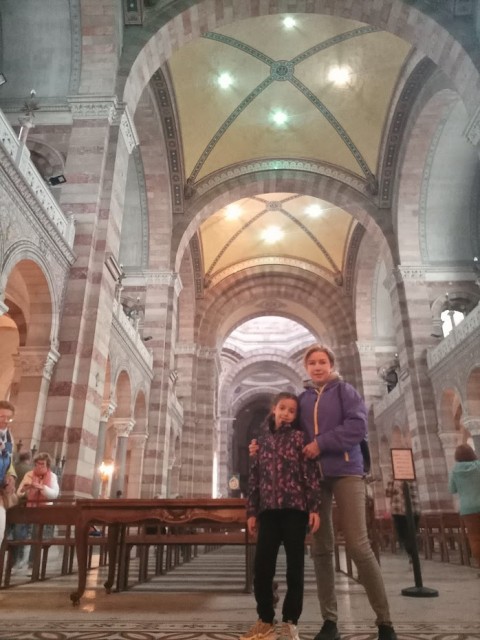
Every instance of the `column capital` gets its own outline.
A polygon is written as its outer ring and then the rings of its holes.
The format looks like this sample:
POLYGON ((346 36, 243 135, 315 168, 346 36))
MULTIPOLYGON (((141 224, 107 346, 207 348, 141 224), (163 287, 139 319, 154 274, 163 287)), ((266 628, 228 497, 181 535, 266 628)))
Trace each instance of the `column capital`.
POLYGON ((101 420, 104 421, 108 421, 108 420, 114 413, 117 407, 117 405, 115 401, 111 399, 107 405, 102 405, 101 412, 101 420))
POLYGON ((175 292, 178 296, 183 288, 183 285, 179 274, 175 272, 171 271, 145 271, 145 279, 147 284, 158 285, 164 285, 174 287, 175 292))
POLYGON ((54 368, 59 359, 60 355, 58 351, 53 348, 49 349, 44 347, 19 347, 18 360, 22 375, 37 377, 42 376, 50 380, 54 368))
POLYGON ((133 449, 137 449, 144 450, 145 446, 148 439, 148 433, 130 433, 129 437, 129 441, 131 442, 133 449))
POLYGON ((116 432, 117 437, 122 438, 120 437, 125 437, 125 438, 129 437, 132 430, 135 425, 135 420, 132 418, 116 418, 112 420, 112 425, 116 432))
POLYGON ((464 427, 469 431, 472 436, 480 436, 480 417, 470 416, 464 413, 462 420, 464 427))

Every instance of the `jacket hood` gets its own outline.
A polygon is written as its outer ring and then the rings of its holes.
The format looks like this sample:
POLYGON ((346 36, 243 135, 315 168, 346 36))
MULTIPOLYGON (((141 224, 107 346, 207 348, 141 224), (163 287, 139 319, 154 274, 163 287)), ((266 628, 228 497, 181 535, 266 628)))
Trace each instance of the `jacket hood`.
POLYGON ((471 461, 456 462, 454 469, 456 473, 462 474, 463 473, 468 473, 479 468, 480 463, 479 460, 475 460, 471 461))

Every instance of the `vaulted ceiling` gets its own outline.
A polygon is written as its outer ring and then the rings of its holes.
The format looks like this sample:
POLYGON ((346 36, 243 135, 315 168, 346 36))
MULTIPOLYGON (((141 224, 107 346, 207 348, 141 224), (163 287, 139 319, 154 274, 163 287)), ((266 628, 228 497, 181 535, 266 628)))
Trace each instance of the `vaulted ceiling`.
MULTIPOLYGON (((209 32, 180 48, 169 61, 169 72, 174 91, 183 156, 184 181, 192 188, 225 171, 245 172, 257 168, 274 168, 284 162, 298 162, 303 168, 324 166, 370 184, 375 182, 383 132, 399 76, 411 50, 410 45, 393 35, 356 21, 330 16, 298 14, 285 14, 245 19, 218 30, 209 32)), ((349 214, 328 202, 296 193, 258 193, 257 197, 243 199, 218 212, 202 224, 199 233, 206 287, 233 272, 255 264, 296 264, 320 274, 340 279, 355 223, 349 214)))

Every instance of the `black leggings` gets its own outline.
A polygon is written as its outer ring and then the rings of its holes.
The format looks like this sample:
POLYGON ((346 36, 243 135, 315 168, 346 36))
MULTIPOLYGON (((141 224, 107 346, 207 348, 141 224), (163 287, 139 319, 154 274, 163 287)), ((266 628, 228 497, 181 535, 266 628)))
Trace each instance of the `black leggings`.
POLYGON ((274 618, 274 609, 273 580, 275 575, 276 563, 279 549, 282 541, 285 549, 287 564, 286 580, 287 584, 287 590, 282 609, 282 621, 297 624, 303 608, 305 540, 308 522, 308 514, 299 510, 287 509, 263 511, 257 520, 258 534, 255 557, 254 578, 254 592, 257 605, 257 612, 259 617, 263 622, 272 623, 274 618))

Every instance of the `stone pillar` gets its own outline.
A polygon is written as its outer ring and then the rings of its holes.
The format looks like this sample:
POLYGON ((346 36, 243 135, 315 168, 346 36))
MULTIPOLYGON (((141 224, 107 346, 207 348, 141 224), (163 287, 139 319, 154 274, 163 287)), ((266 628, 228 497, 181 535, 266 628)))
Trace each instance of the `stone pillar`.
POLYGON ((144 474, 144 491, 165 496, 167 491, 169 437, 172 416, 169 407, 169 401, 173 397, 171 391, 173 383, 170 375, 174 368, 174 354, 172 342, 175 336, 178 298, 182 285, 178 274, 170 271, 149 271, 145 273, 147 283, 144 328, 144 332, 153 337, 149 344, 154 355, 153 367, 154 375, 151 385, 150 395, 156 399, 155 403, 150 403, 148 419, 149 436, 145 451, 144 474))
POLYGON ((114 96, 91 95, 78 95, 69 100, 73 118, 65 169, 67 181, 62 187, 60 203, 63 209, 74 214, 76 225, 74 251, 77 259, 70 272, 64 300, 62 320, 59 332, 59 349, 61 357, 52 381, 46 419, 50 429, 62 431, 66 449, 66 463, 62 480, 63 496, 79 497, 91 495, 96 453, 97 436, 103 398, 115 285, 115 281, 105 264, 108 253, 118 257, 129 152, 123 135, 119 135, 122 109, 114 96))
POLYGON ((116 492, 120 490, 124 495, 125 487, 126 460, 128 445, 128 438, 135 424, 135 420, 128 418, 117 418, 113 420, 113 426, 116 432, 115 462, 115 466, 111 489, 111 497, 116 498, 116 492))
POLYGON ((130 455, 128 481, 128 485, 126 489, 126 498, 139 498, 143 497, 150 498, 154 495, 148 495, 142 496, 142 485, 144 462, 144 456, 146 443, 148 438, 148 434, 142 434, 130 433, 129 440, 131 444, 130 455))
POLYGON ((105 443, 108 421, 113 414, 116 408, 116 404, 114 402, 110 402, 106 408, 102 413, 99 423, 99 428, 98 430, 94 472, 92 486, 92 494, 93 498, 99 498, 101 493, 102 485, 102 479, 99 470, 99 468, 103 460, 105 451, 105 443))
POLYGON ((45 449, 54 456, 54 443, 62 442, 61 436, 57 439, 54 433, 50 432, 41 433, 52 372, 59 358, 59 353, 55 348, 19 346, 19 364, 21 373, 18 394, 15 400, 16 407, 15 432, 15 440, 29 441, 38 447, 41 439, 45 449))
POLYGON ((454 464, 454 453, 456 448, 459 443, 458 433, 453 431, 448 432, 440 432, 439 437, 443 447, 445 458, 448 470, 452 468, 454 464))
POLYGON ((432 335, 432 322, 428 286, 425 279, 425 270, 421 267, 397 267, 385 283, 391 294, 393 315, 395 320, 400 369, 399 374, 399 382, 405 403, 422 506, 426 510, 439 510, 451 508, 451 498, 448 488, 448 476, 442 444, 440 440, 434 393, 429 374, 427 359, 427 348, 434 346, 436 342, 432 335))

